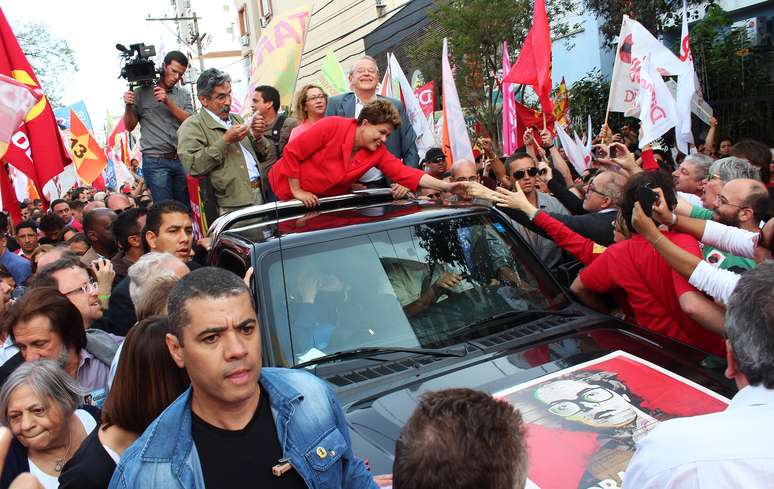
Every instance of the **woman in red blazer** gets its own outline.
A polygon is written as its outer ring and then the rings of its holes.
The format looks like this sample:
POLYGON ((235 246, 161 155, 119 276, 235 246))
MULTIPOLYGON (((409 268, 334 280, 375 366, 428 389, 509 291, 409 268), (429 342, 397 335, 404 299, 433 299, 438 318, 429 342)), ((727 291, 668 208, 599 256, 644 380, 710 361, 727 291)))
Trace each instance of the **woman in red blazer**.
POLYGON ((386 149, 385 142, 390 133, 400 124, 400 116, 392 104, 383 100, 377 100, 365 105, 357 119, 330 116, 321 120, 301 135, 288 143, 284 149, 283 156, 270 170, 269 179, 272 190, 280 200, 300 199, 307 208, 319 205, 318 196, 331 196, 349 193, 352 185, 370 168, 376 167, 393 181, 415 191, 419 186, 448 192, 463 191, 466 182, 449 183, 439 180, 417 169, 406 166, 386 149))

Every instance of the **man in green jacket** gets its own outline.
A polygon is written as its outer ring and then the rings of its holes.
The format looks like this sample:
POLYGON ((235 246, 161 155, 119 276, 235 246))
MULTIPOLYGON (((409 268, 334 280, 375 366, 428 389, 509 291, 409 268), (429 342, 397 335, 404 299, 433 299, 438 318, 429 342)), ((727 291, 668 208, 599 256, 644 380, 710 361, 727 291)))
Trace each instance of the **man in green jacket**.
POLYGON ((247 123, 237 115, 230 113, 231 97, 231 81, 229 75, 217 69, 207 69, 201 73, 197 81, 197 91, 202 107, 198 112, 185 120, 178 130, 178 154, 185 169, 192 176, 206 176, 211 185, 220 215, 243 207, 262 203, 258 153, 266 154, 271 144, 263 135, 265 123, 261 117, 251 118, 247 123))

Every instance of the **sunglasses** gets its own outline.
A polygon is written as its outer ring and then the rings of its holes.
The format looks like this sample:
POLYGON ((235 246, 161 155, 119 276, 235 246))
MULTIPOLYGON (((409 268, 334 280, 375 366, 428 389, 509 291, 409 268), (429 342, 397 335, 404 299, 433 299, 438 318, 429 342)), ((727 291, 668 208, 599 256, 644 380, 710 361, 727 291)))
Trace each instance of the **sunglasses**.
POLYGON ((536 176, 539 172, 538 168, 532 167, 525 170, 517 170, 513 172, 513 178, 517 180, 523 179, 527 174, 531 177, 536 176))

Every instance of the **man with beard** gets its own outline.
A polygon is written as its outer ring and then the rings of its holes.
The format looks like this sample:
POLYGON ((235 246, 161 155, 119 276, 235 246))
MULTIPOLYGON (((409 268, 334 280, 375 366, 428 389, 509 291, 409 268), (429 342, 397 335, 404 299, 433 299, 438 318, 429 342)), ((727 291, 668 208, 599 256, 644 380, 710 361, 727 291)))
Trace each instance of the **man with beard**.
MULTIPOLYGON (((30 291, 12 307, 6 316, 8 330, 11 339, 18 347, 24 363, 46 358, 58 362, 66 372, 76 380, 85 393, 84 403, 100 405, 104 399, 110 364, 122 338, 108 335, 101 331, 85 330, 82 325, 83 321, 77 307, 67 297, 56 289, 47 287, 40 287, 30 291)), ((0 382, 4 382, 7 377, 21 362, 11 358, 0 370, 0 382)))
MULTIPOLYGON (((720 223, 753 232, 759 232, 761 222, 767 217, 770 201, 768 192, 764 184, 757 180, 742 178, 732 180, 725 184, 717 195, 715 200, 712 219, 720 223)), ((734 270, 739 273, 753 268, 757 265, 754 260, 737 256, 717 250, 710 245, 702 244, 702 251, 705 261, 718 268, 734 270)))
POLYGON ((263 202, 258 154, 268 154, 270 142, 264 136, 265 123, 263 117, 253 117, 250 126, 240 116, 230 113, 232 88, 230 75, 213 68, 202 72, 197 81, 197 92, 202 108, 182 124, 178 132, 178 153, 187 172, 194 177, 206 176, 211 185, 220 215, 238 209, 263 202))

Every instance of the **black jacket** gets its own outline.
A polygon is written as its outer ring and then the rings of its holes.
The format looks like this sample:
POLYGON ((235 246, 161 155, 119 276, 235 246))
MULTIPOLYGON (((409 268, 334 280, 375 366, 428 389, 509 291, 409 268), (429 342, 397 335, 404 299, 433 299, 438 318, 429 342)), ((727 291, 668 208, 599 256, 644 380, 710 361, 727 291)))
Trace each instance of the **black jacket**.
POLYGON ((552 213, 549 215, 562 222, 575 232, 599 244, 607 247, 614 243, 613 223, 616 216, 616 209, 612 209, 580 215, 564 215, 552 213))

